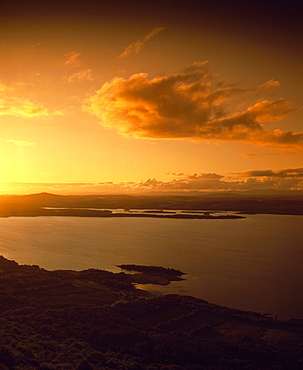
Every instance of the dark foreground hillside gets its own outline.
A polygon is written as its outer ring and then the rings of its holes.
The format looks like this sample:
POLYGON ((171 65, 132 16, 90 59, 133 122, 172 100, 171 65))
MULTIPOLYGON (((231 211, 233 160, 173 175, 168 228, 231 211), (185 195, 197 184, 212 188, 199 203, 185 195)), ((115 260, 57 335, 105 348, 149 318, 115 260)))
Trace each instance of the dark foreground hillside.
MULTIPOLYGON (((160 297, 152 297, 132 287, 134 281, 156 282, 160 284, 168 284, 170 269, 164 270, 157 268, 145 269, 140 266, 136 275, 119 274, 93 269, 78 272, 74 271, 47 271, 36 266, 19 265, 0 256, 0 369, 83 369, 231 369, 303 369, 303 324, 295 321, 283 322, 256 313, 234 310, 210 304, 202 300, 184 296, 169 295, 160 297)), ((172 280, 176 278, 174 269, 172 280)))

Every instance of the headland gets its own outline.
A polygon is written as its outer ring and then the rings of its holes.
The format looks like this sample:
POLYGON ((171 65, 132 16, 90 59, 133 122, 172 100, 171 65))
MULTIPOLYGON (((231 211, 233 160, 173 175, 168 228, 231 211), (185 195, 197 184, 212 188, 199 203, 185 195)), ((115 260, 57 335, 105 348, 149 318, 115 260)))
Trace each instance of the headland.
POLYGON ((164 369, 291 369, 302 369, 303 323, 299 320, 280 321, 270 316, 252 312, 241 311, 212 304, 189 296, 167 295, 156 297, 135 287, 138 275, 142 275, 141 281, 160 283, 162 278, 173 280, 184 275, 181 271, 155 266, 122 265, 123 269, 136 270, 135 274, 116 273, 95 269, 79 271, 64 270, 48 271, 35 265, 21 265, 0 256, 0 369, 164 369))

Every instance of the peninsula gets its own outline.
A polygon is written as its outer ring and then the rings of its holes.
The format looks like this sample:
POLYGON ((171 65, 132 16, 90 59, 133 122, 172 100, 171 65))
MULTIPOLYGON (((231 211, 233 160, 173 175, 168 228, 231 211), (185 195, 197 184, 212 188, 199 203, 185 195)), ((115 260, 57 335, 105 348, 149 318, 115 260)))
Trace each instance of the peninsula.
MULTIPOLYGON (((300 320, 280 321, 268 315, 231 309, 209 303, 203 300, 187 296, 167 295, 156 297, 146 292, 135 288, 136 274, 116 273, 95 269, 79 271, 64 270, 48 271, 35 265, 22 265, 0 256, 0 368, 4 370, 17 369, 66 370, 95 369, 176 369, 180 370, 203 369, 302 369, 302 359, 303 324, 300 320)), ((146 277, 146 282, 150 283, 152 276, 162 278, 163 274, 177 277, 184 273, 176 270, 152 266, 121 265, 121 267, 134 270, 146 277)))

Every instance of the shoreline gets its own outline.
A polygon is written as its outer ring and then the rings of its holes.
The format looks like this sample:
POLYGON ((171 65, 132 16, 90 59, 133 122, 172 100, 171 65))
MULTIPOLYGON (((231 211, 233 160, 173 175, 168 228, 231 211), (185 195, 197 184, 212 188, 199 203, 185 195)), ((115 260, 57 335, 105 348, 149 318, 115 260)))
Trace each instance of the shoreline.
MULTIPOLYGON (((119 272, 112 272, 97 268, 92 268, 81 270, 61 269, 49 270, 36 265, 20 264, 14 260, 10 260, 0 255, 0 291, 6 291, 8 281, 14 284, 8 289, 11 295, 20 295, 22 290, 22 297, 26 297, 29 294, 33 299, 41 297, 45 294, 46 299, 44 304, 52 304, 52 298, 57 294, 48 294, 50 289, 58 290, 58 296, 64 300, 66 297, 59 293, 62 285, 59 281, 62 280, 64 286, 74 286, 71 295, 84 294, 89 294, 94 290, 100 291, 95 285, 93 290, 92 285, 86 283, 87 291, 85 291, 85 286, 81 284, 81 289, 77 292, 79 286, 78 282, 84 279, 88 283, 94 281, 99 284, 107 286, 110 292, 112 290, 119 294, 123 291, 124 300, 128 296, 129 299, 138 298, 151 299, 160 297, 159 295, 151 293, 147 290, 140 289, 135 286, 140 285, 148 285, 163 286, 168 285, 172 282, 186 280, 182 276, 187 274, 179 270, 158 266, 131 264, 115 265, 122 270, 119 272), (35 292, 42 292, 37 297, 35 292), (30 277, 27 281, 23 277, 30 277), (55 285, 52 283, 56 281, 55 285)), ((191 299, 209 305, 218 309, 227 310, 241 316, 264 318, 267 321, 273 321, 283 323, 302 323, 303 330, 303 319, 294 318, 284 319, 280 319, 276 316, 270 313, 262 313, 255 311, 233 308, 209 302, 203 299, 188 295, 171 293, 169 294, 161 294, 162 297, 169 296, 179 297, 181 299, 191 299)))
POLYGON ((32 368, 55 369, 110 369, 114 368, 129 369, 162 369, 166 368, 187 369, 234 369, 235 363, 239 369, 280 369, 289 368, 290 363, 297 369, 301 368, 302 362, 303 321, 294 319, 287 321, 279 320, 269 315, 248 311, 243 311, 213 304, 198 298, 171 294, 156 297, 136 288, 134 284, 140 274, 140 281, 163 283, 166 278, 173 280, 184 273, 178 270, 153 266, 131 265, 121 265, 130 270, 137 270, 135 274, 115 273, 93 268, 81 271, 67 270, 48 271, 36 265, 21 265, 0 255, 0 367, 4 369, 28 369, 32 368), (85 367, 79 367, 80 359, 85 359, 85 367))
POLYGON ((215 212, 209 212, 206 214, 196 214, 174 213, 155 211, 154 213, 152 212, 132 213, 113 212, 108 210, 98 210, 76 209, 42 209, 26 210, 21 210, 10 212, 4 214, 0 212, 0 217, 40 217, 47 216, 70 217, 88 217, 111 218, 123 217, 134 218, 158 218, 181 219, 241 219, 245 218, 244 216, 235 214, 231 215, 215 215, 209 214, 215 212))
MULTIPOLYGON (((33 292, 37 291, 42 292, 45 290, 47 300, 49 297, 50 301, 46 300, 45 304, 52 303, 51 298, 57 294, 51 295, 47 298, 50 289, 59 290, 63 284, 53 285, 53 277, 57 281, 62 280, 64 285, 75 285, 70 281, 75 281, 77 288, 79 280, 95 281, 102 285, 105 284, 109 289, 114 291, 118 294, 125 290, 122 294, 126 300, 127 295, 129 299, 138 298, 150 299, 168 296, 174 296, 183 299, 189 298, 220 309, 225 310, 249 317, 251 316, 282 323, 301 323, 303 328, 303 319, 297 318, 282 319, 275 315, 269 312, 263 313, 255 311, 232 308, 214 303, 209 302, 201 298, 177 293, 157 294, 152 293, 148 290, 136 288, 139 285, 146 286, 150 285, 159 286, 166 286, 173 282, 187 280, 181 276, 188 275, 184 272, 171 268, 156 266, 132 264, 115 265, 122 270, 119 272, 113 272, 97 268, 90 268, 82 270, 60 269, 48 270, 37 265, 19 264, 14 260, 10 260, 1 255, 0 257, 0 291, 6 291, 2 285, 8 282, 4 275, 8 274, 10 280, 14 282, 14 287, 16 295, 21 294, 19 283, 15 283, 21 280, 24 291, 22 296, 28 293, 34 298, 33 292), (27 282, 21 278, 27 276, 35 277, 35 282, 30 278, 27 282), (33 282, 42 286, 39 288, 32 286, 33 282)), ((91 289, 85 290, 83 285, 79 293, 73 290, 72 294, 91 294, 91 289)))
POLYGON ((22 195, 0 196, 0 217, 17 216, 32 216, 55 215, 55 214, 87 217, 127 217, 123 214, 112 216, 105 210, 121 210, 128 211, 128 217, 176 217, 174 213, 178 212, 178 218, 180 213, 192 212, 190 216, 186 214, 184 218, 193 218, 193 213, 197 213, 198 218, 206 218, 214 213, 225 212, 231 212, 235 216, 240 217, 246 214, 303 215, 303 192, 283 192, 271 194, 259 193, 222 192, 224 193, 214 193, 174 195, 170 194, 154 195, 64 195, 45 193, 22 195), (129 216, 133 212, 142 212, 139 216, 135 215, 129 216))
MULTIPOLYGON (((266 215, 289 216, 303 216, 301 213, 289 212, 270 212, 238 211, 234 211, 234 214, 222 215, 213 215, 210 213, 233 212, 229 210, 212 211, 207 215, 199 213, 205 213, 202 211, 193 211, 194 214, 177 214, 173 212, 159 212, 151 213, 153 212, 137 213, 115 213, 107 214, 102 211, 97 211, 78 210, 74 211, 66 210, 57 210, 44 212, 30 211, 20 211, 9 213, 0 211, 0 218, 21 217, 47 217, 51 216, 58 217, 76 217, 99 218, 154 218, 177 219, 245 219, 247 215, 266 215)), ((136 210, 136 212, 140 212, 140 210, 136 210)))

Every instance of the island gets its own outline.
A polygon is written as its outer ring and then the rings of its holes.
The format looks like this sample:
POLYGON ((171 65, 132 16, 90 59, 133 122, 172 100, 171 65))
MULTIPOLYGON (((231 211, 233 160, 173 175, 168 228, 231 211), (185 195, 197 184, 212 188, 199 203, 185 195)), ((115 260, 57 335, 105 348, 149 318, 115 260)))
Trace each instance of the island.
POLYGON ((209 213, 205 214, 195 213, 194 214, 169 212, 160 210, 158 212, 152 211, 122 212, 109 210, 80 208, 73 207, 67 208, 45 207, 38 207, 29 205, 29 206, 20 208, 18 207, 13 207, 0 211, 0 217, 36 217, 40 216, 73 217, 92 217, 131 218, 159 218, 182 219, 242 219, 246 216, 236 214, 214 215, 209 213))
MULTIPOLYGON (((303 362, 303 322, 299 320, 281 321, 269 315, 238 310, 220 306, 193 297, 177 295, 154 296, 150 293, 136 288, 136 279, 133 274, 121 272, 117 273, 92 268, 82 271, 62 270, 48 271, 36 265, 21 265, 0 255, 0 370, 22 369, 57 370, 126 369, 173 369, 177 370, 208 369, 301 369, 303 362)), ((119 265, 125 270, 132 271, 144 275, 162 278, 163 274, 179 278, 185 274, 180 271, 156 266, 128 265, 119 265)))

